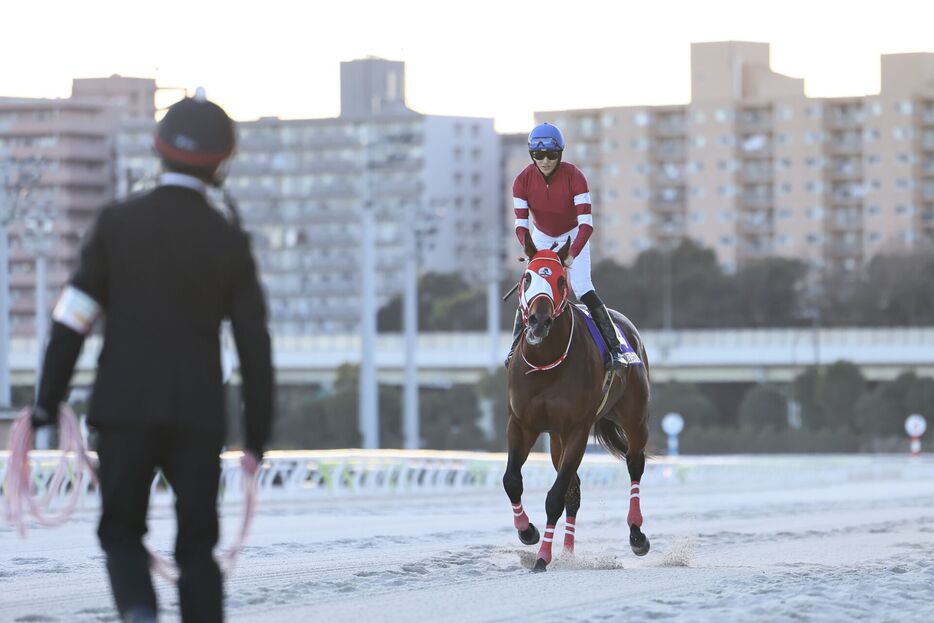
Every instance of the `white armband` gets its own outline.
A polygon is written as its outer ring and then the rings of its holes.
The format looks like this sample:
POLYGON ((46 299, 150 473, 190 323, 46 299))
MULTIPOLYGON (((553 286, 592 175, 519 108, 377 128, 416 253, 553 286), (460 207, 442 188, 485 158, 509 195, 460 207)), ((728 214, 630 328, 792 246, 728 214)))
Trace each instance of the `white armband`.
POLYGON ((85 335, 89 333, 101 311, 101 307, 92 297, 75 287, 69 285, 64 290, 53 311, 53 320, 62 323, 80 334, 85 335))

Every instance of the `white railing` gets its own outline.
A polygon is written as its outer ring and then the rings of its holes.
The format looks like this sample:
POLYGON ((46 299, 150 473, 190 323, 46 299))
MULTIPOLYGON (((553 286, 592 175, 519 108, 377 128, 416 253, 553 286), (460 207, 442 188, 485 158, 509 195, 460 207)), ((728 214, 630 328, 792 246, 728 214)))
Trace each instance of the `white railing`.
MULTIPOLYGON (((258 496, 261 503, 297 503, 330 499, 385 496, 448 495, 501 490, 507 455, 498 453, 383 450, 336 450, 328 451, 276 451, 267 453, 258 480, 258 496)), ((646 489, 687 486, 719 488, 758 487, 782 488, 795 486, 828 485, 842 482, 885 480, 934 480, 934 459, 891 455, 762 455, 659 458, 649 460, 643 480, 646 489)), ((628 495, 629 476, 624 462, 604 454, 588 453, 579 470, 583 490, 616 489, 628 495)), ((238 452, 223 453, 220 493, 224 503, 242 502, 242 483, 238 452)), ((522 470, 525 489, 540 491, 550 487, 555 477, 549 454, 532 454, 522 470)), ((37 493, 44 494, 60 458, 59 451, 31 452, 31 473, 37 493)), ((160 473, 152 483, 152 506, 172 506, 172 492, 160 473)), ((97 486, 87 477, 80 480, 81 494, 78 508, 95 508, 100 504, 97 486)), ((74 470, 53 498, 52 509, 61 504, 78 480, 74 470)), ((0 483, 5 477, 8 453, 0 452, 0 483)), ((0 484, 0 499, 5 494, 0 484)))

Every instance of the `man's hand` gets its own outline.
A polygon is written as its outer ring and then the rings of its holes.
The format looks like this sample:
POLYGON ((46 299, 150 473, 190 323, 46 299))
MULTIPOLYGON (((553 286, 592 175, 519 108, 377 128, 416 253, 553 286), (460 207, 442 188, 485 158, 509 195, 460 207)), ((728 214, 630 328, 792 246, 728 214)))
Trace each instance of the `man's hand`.
POLYGON ((567 268, 570 268, 572 265, 575 257, 569 254, 565 260, 563 265, 567 268))
POLYGON ((30 425, 34 431, 44 426, 56 424, 56 420, 55 417, 42 407, 35 405, 30 410, 30 425))
POLYGON ((258 470, 260 464, 260 460, 254 452, 244 449, 240 461, 241 468, 247 476, 251 478, 255 476, 258 470))

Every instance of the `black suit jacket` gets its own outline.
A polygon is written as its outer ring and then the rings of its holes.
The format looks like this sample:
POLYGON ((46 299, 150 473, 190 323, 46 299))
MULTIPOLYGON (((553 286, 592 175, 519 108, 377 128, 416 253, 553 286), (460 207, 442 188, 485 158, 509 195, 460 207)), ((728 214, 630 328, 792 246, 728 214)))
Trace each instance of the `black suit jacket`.
MULTIPOLYGON (((216 431, 225 429, 219 332, 222 319, 230 318, 239 354, 245 407, 245 446, 261 455, 271 429, 273 375, 265 306, 247 236, 209 205, 202 193, 183 186, 161 186, 151 192, 104 208, 83 247, 79 266, 70 284, 95 300, 102 308, 104 320, 103 345, 89 411, 89 423, 99 427, 121 427, 138 423, 179 425, 216 431)), ((65 393, 85 336, 63 324, 55 321, 43 369, 37 405, 55 414, 65 393)))

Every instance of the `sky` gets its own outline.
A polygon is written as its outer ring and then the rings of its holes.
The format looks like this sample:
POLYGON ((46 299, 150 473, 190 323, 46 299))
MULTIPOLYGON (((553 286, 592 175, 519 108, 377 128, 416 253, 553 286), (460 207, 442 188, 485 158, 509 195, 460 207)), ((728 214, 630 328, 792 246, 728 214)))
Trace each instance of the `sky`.
MULTIPOLYGON (((686 103, 690 97, 690 42, 733 40, 770 42, 772 70, 804 80, 809 96, 853 96, 879 92, 879 55, 887 53, 934 51, 934 2, 923 0, 773 0, 677 0, 632 2, 628 0, 513 0, 454 2, 442 0, 340 0, 186 1, 138 2, 134 0, 0 0, 0 96, 68 97, 73 77, 128 76, 156 78, 159 86, 184 88, 192 93, 199 84, 236 119, 335 117, 339 112, 339 62, 373 56, 406 62, 407 104, 424 114, 492 117, 499 132, 528 132, 535 111, 686 103)), ((156 102, 164 107, 179 97, 179 91, 165 91, 156 102)))

